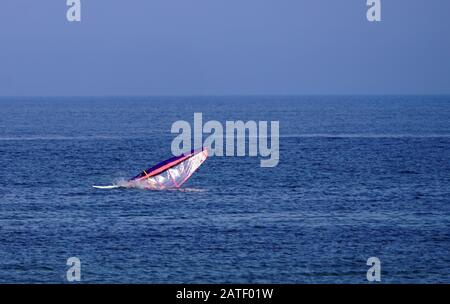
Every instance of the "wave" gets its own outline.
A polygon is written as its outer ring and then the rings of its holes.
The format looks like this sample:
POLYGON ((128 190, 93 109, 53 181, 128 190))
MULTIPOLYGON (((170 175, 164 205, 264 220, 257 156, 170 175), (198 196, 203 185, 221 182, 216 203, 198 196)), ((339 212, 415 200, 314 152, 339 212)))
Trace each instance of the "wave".
MULTIPOLYGON (((327 133, 305 133, 303 134, 286 134, 273 137, 284 138, 450 138, 450 134, 431 134, 397 133, 341 133, 337 134, 327 133)), ((54 141, 63 140, 110 140, 133 139, 145 139, 149 136, 109 136, 97 135, 95 136, 46 136, 0 137, 0 141, 45 141, 50 140, 54 141)), ((253 138, 264 138, 267 136, 235 136, 232 138, 238 139, 242 138, 246 139, 253 138)), ((228 136, 223 136, 224 140, 230 137, 228 136)), ((207 135, 203 135, 203 139, 207 137, 207 135)))
POLYGON ((299 134, 285 135, 281 135, 280 138, 450 138, 450 134, 416 134, 410 133, 410 134, 380 133, 357 133, 335 134, 319 133, 317 134, 299 134))
POLYGON ((189 187, 174 188, 160 189, 150 189, 149 190, 148 185, 149 184, 144 181, 130 181, 124 178, 118 178, 113 181, 113 185, 123 189, 136 189, 154 191, 170 191, 191 192, 204 192, 208 191, 206 189, 189 187))
POLYGON ((113 139, 121 139, 128 138, 130 137, 118 136, 26 136, 22 137, 18 136, 20 137, 0 137, 0 141, 30 141, 51 140, 97 140, 106 139, 104 140, 113 139))

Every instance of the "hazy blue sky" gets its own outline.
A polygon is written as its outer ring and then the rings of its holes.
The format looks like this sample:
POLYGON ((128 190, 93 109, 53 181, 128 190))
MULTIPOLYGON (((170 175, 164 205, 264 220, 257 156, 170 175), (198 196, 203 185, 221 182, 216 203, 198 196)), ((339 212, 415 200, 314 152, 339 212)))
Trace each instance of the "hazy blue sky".
POLYGON ((450 0, 382 0, 382 23, 369 23, 366 19, 366 0, 82 0, 82 23, 69 23, 66 19, 66 0, 0 0, 0 95, 134 95, 205 94, 427 94, 450 93, 450 0))

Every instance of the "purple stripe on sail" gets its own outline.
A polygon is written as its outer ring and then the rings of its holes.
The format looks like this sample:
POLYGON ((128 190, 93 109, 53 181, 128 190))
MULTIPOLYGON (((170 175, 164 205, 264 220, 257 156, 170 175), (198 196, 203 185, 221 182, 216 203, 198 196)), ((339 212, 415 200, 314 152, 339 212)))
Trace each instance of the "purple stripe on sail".
MULTIPOLYGON (((191 152, 186 154, 186 153, 179 156, 176 156, 159 163, 156 165, 147 169, 136 176, 130 179, 130 181, 142 178, 148 175, 151 175, 151 173, 160 168, 164 166, 168 166, 167 169, 169 169, 173 166, 174 166, 178 163, 180 159, 186 158, 186 161, 190 157, 198 153, 198 152, 202 152, 204 148, 199 148, 201 149, 191 150, 191 152), (172 166, 169 164, 173 163, 173 165, 172 166)), ((165 170, 161 172, 159 173, 161 173, 165 171, 165 170)))

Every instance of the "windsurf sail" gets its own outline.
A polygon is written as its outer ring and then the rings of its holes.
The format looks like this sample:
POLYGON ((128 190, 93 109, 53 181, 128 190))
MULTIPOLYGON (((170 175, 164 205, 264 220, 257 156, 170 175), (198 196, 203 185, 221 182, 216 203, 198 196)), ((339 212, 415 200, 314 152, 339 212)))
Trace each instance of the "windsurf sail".
POLYGON ((178 188, 182 186, 202 164, 206 160, 208 156, 207 148, 200 148, 202 149, 193 150, 189 153, 186 153, 180 156, 173 157, 143 171, 139 174, 128 181, 129 186, 131 187, 135 186, 153 190, 161 190, 165 189, 178 188))

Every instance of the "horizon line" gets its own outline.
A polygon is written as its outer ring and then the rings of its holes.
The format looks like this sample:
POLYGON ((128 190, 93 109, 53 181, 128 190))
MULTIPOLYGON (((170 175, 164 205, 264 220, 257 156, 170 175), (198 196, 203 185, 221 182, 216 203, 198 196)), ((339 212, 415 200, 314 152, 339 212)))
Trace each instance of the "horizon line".
POLYGON ((400 97, 404 96, 417 97, 450 97, 450 93, 441 93, 423 94, 407 93, 385 94, 355 94, 351 93, 339 94, 322 94, 318 93, 306 94, 258 94, 236 94, 231 94, 155 94, 153 95, 149 94, 125 95, 127 94, 109 95, 38 95, 0 95, 0 99, 7 98, 100 98, 123 97, 139 98, 150 97, 400 97))

